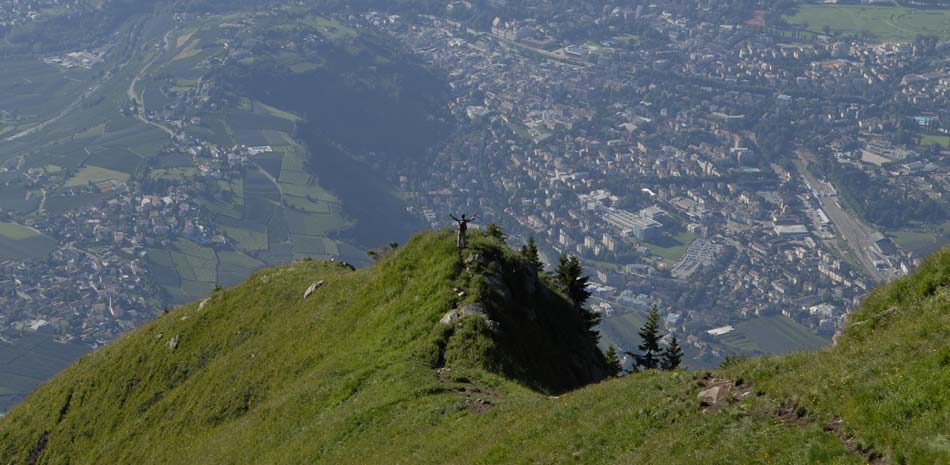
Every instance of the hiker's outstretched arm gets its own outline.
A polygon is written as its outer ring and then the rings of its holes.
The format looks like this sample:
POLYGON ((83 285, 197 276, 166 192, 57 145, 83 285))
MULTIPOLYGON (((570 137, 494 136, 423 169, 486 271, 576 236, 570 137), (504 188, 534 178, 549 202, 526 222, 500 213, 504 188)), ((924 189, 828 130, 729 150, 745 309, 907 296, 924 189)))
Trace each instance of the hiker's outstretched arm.
POLYGON ((449 214, 450 218, 456 221, 461 221, 457 218, 453 215, 453 214, 449 214))

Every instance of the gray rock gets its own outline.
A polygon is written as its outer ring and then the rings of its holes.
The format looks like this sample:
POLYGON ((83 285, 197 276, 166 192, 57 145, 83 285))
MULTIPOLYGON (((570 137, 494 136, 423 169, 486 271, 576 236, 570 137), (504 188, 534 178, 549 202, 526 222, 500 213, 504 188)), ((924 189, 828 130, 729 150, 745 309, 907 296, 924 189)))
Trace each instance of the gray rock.
POLYGON ((321 280, 311 284, 306 290, 304 294, 304 298, 306 299, 307 298, 314 293, 314 292, 325 284, 325 280, 321 280))
POLYGON ((706 402, 707 404, 712 405, 716 404, 719 400, 720 388, 718 385, 700 392, 697 396, 698 398, 706 402))
POLYGON ((489 320, 489 315, 487 310, 481 303, 474 303, 450 311, 445 314, 440 321, 443 324, 453 324, 463 317, 472 315, 481 317, 489 320))
POLYGON ((211 298, 206 298, 200 302, 198 307, 197 310, 200 311, 211 301, 211 298))
POLYGON ((178 347, 179 341, 179 337, 177 334, 175 337, 171 338, 167 344, 167 347, 172 350, 174 350, 178 347))

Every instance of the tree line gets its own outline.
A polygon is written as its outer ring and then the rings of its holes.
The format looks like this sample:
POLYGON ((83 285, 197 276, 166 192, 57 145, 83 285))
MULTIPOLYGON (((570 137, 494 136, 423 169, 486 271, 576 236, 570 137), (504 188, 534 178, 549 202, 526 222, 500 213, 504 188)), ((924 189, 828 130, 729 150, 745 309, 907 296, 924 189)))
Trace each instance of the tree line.
MULTIPOLYGON (((636 361, 632 372, 655 369, 674 370, 680 367, 683 355, 682 347, 674 334, 666 348, 660 348, 660 341, 663 337, 660 333, 658 308, 654 305, 651 310, 644 325, 638 332, 642 342, 638 345, 639 353, 624 352, 636 361)), ((584 321, 588 332, 596 343, 599 339, 599 332, 594 329, 600 322, 600 315, 585 306, 591 294, 587 289, 589 277, 584 275, 584 270, 579 258, 573 255, 561 254, 557 266, 550 276, 559 289, 567 296, 584 321)), ((528 264, 540 273, 545 273, 543 263, 540 259, 538 246, 534 238, 530 236, 519 251, 528 264)), ((610 344, 605 355, 612 377, 620 375, 623 371, 616 348, 610 344)), ((487 235, 503 241, 505 237, 500 226, 491 222, 486 229, 487 235)))

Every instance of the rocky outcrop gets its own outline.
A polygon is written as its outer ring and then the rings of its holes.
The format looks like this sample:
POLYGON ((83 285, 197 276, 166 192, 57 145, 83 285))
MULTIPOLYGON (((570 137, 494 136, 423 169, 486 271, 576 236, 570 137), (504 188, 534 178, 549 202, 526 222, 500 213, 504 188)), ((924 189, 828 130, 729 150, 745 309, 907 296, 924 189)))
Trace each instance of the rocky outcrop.
POLYGON ((440 320, 441 323, 450 325, 453 324, 463 317, 468 316, 479 316, 484 318, 487 320, 491 320, 487 309, 480 303, 473 303, 447 312, 440 320))
POLYGON ((305 299, 311 296, 314 292, 325 284, 325 280, 321 280, 313 283, 306 289, 304 293, 304 297, 305 299))

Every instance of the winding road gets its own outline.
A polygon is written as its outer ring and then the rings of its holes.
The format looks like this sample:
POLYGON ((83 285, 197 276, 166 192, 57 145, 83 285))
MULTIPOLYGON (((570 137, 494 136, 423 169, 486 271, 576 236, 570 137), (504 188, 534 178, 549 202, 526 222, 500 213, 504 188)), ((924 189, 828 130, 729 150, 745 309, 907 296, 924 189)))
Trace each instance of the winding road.
POLYGON ((149 120, 146 116, 146 110, 144 96, 144 89, 140 94, 135 89, 138 82, 143 77, 159 58, 163 56, 165 52, 171 48, 171 38, 170 36, 173 31, 169 30, 163 37, 163 49, 151 59, 145 65, 135 76, 132 80, 127 90, 127 95, 129 99, 138 102, 138 111, 136 115, 137 119, 146 124, 152 125, 161 129, 174 139, 175 132, 163 124, 149 120))

